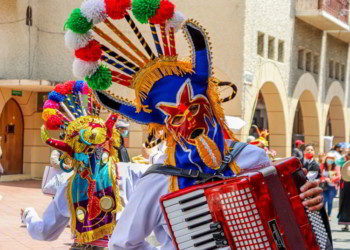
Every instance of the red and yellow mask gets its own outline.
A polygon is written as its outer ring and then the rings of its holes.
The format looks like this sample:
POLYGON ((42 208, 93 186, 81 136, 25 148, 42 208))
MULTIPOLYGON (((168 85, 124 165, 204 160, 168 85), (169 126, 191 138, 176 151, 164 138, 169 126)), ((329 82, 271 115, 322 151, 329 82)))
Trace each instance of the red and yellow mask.
POLYGON ((221 156, 220 151, 214 141, 208 137, 209 127, 208 123, 211 123, 212 127, 216 127, 216 123, 213 120, 213 113, 211 109, 211 106, 207 98, 203 95, 199 95, 193 96, 193 90, 190 82, 187 80, 177 94, 177 103, 161 103, 157 106, 161 111, 167 115, 165 123, 167 128, 172 134, 176 141, 177 141, 183 146, 185 142, 196 146, 201 158, 203 162, 211 168, 216 169, 220 167, 221 161, 221 156))

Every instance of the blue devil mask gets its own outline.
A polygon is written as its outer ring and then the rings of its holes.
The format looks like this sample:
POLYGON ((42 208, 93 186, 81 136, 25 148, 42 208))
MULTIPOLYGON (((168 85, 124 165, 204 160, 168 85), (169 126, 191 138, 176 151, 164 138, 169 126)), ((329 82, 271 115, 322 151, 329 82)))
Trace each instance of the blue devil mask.
MULTIPOLYGON (((220 105, 224 100, 220 99, 217 91, 217 87, 225 85, 212 77, 211 53, 208 47, 209 43, 206 34, 200 26, 193 21, 188 21, 182 26, 192 49, 192 63, 177 61, 176 57, 163 57, 157 58, 142 69, 134 76, 132 85, 135 90, 136 98, 136 106, 131 103, 100 90, 95 91, 97 97, 103 106, 110 110, 121 114, 136 122, 162 130, 167 134, 168 142, 168 147, 172 147, 172 150, 168 150, 168 164, 181 168, 198 170, 205 173, 214 173, 220 166, 226 150, 224 136, 232 137, 224 121, 223 111, 220 105)), ((193 180, 178 178, 179 187, 183 188, 194 184, 193 180)), ((229 99, 233 98, 237 90, 235 86, 230 83, 233 93, 229 99)), ((223 174, 231 176, 233 172, 229 169, 223 174)))

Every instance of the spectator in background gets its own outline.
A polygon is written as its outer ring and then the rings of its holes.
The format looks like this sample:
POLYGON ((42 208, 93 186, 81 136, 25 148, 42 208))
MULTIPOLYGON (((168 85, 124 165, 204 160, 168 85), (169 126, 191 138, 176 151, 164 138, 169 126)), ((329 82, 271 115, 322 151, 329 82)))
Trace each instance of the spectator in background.
POLYGON ((292 156, 294 156, 298 158, 298 159, 302 159, 303 157, 302 147, 304 146, 304 142, 301 140, 296 140, 295 144, 296 144, 295 148, 293 149, 292 156))
POLYGON ((335 145, 334 146, 330 152, 335 153, 336 155, 336 156, 337 161, 340 157, 341 158, 342 149, 342 145, 339 143, 335 145))
MULTIPOLYGON (((349 231, 350 219, 350 182, 345 181, 341 178, 340 187, 339 210, 338 217, 338 224, 342 225, 346 225, 342 228, 342 231, 349 231)), ((349 150, 347 150, 346 149, 347 154, 336 161, 336 164, 340 166, 340 168, 343 168, 345 163, 350 160, 350 154, 349 150)), ((350 145, 347 145, 347 149, 348 149, 349 146, 350 145)))
POLYGON ((336 165, 336 154, 331 152, 326 155, 324 163, 320 165, 321 173, 321 183, 320 185, 324 191, 324 201, 325 207, 327 210, 328 215, 329 219, 331 218, 331 214, 333 205, 333 200, 335 197, 337 193, 337 189, 339 188, 339 184, 341 176, 340 173, 340 166, 336 165))
POLYGON ((116 123, 116 127, 119 131, 121 135, 120 140, 120 147, 118 148, 117 149, 120 162, 130 162, 130 160, 128 152, 124 144, 124 138, 127 138, 128 136, 129 130, 128 132, 129 123, 126 122, 122 120, 118 119, 118 120, 116 123))
POLYGON ((303 166, 308 172, 307 176, 309 180, 315 180, 320 178, 320 167, 318 163, 316 162, 314 158, 315 152, 314 148, 312 144, 306 144, 305 147, 303 154, 303 159, 302 157, 301 162, 303 166))

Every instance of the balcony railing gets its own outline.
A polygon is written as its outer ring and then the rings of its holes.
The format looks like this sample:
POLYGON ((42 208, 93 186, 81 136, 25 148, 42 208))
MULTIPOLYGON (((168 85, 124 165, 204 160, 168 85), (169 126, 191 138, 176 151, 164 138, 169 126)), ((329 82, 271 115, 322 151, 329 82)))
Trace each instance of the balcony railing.
POLYGON ((296 8, 298 12, 299 11, 321 10, 325 11, 343 22, 347 24, 348 24, 348 18, 349 4, 348 0, 297 0, 296 8))

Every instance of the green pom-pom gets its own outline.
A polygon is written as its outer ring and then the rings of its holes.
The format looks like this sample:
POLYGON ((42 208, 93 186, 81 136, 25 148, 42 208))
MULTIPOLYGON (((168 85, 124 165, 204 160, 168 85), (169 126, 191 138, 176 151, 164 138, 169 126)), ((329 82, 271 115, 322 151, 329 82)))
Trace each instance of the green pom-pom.
POLYGON ((160 7, 160 0, 134 0, 132 3, 132 12, 135 17, 139 22, 144 24, 149 22, 147 21, 156 14, 156 10, 160 7))
POLYGON ((88 22, 88 21, 81 13, 80 9, 78 8, 76 9, 74 9, 66 22, 64 27, 69 29, 76 33, 80 34, 84 34, 88 32, 92 27, 92 22, 88 22))
POLYGON ((112 84, 112 74, 110 70, 105 66, 101 65, 93 75, 89 77, 85 77, 85 79, 88 83, 88 86, 93 89, 96 90, 105 90, 109 88, 112 84))

